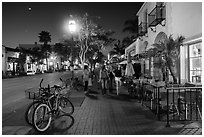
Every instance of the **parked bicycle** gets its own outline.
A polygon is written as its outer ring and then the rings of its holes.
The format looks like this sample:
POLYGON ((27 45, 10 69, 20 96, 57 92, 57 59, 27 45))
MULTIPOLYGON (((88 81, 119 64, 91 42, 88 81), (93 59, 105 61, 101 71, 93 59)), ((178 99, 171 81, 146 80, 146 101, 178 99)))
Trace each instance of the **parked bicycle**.
MULTIPOLYGON (((25 117, 28 124, 33 125, 36 130, 42 132, 47 130, 50 124, 52 118, 60 116, 60 112, 62 112, 62 115, 65 114, 71 115, 74 111, 74 107, 71 101, 69 100, 70 90, 69 86, 65 88, 65 86, 56 85, 55 85, 52 87, 49 86, 46 88, 41 87, 41 82, 42 84, 43 78, 40 83, 40 85, 39 92, 31 92, 31 91, 27 93, 30 99, 31 99, 35 100, 29 105, 25 114, 25 117), (46 121, 45 119, 48 114, 49 116, 49 120, 45 127, 39 127, 39 125, 41 122, 42 123, 46 121), (36 117, 36 116, 40 116, 39 114, 43 114, 42 115, 40 118, 41 121, 40 123, 39 122, 39 118, 38 120, 36 119, 40 117, 36 117), (43 109, 44 113, 39 113, 39 111, 37 111, 41 109, 43 109), (46 108, 48 108, 49 111, 48 112, 46 108)), ((62 81, 62 85, 63 85, 64 81, 63 82, 61 78, 59 79, 62 81)))

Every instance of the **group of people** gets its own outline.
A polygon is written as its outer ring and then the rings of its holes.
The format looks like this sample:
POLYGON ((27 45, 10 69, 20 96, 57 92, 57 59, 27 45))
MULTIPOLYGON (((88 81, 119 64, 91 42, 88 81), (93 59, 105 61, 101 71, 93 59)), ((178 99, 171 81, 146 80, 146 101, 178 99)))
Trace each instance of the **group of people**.
POLYGON ((116 92, 118 96, 119 94, 120 89, 119 89, 122 84, 121 79, 123 75, 123 71, 122 66, 118 65, 114 70, 112 66, 106 66, 104 65, 100 67, 102 68, 97 68, 90 71, 88 66, 86 65, 85 64, 83 73, 84 89, 84 93, 87 94, 88 94, 88 89, 89 85, 92 85, 93 80, 96 80, 98 84, 98 89, 102 88, 101 89, 102 95, 106 94, 108 89, 109 89, 109 93, 112 93, 114 85, 117 85, 116 86, 116 92), (114 83, 115 80, 115 84, 114 83))

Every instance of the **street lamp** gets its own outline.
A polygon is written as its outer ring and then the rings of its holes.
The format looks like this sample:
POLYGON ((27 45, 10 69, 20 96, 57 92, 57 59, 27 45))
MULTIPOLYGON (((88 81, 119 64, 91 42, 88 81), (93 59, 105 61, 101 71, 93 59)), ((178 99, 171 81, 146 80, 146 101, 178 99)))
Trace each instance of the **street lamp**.
POLYGON ((76 30, 76 22, 74 20, 70 20, 69 23, 69 30, 71 33, 71 34, 75 32, 76 30))
MULTIPOLYGON (((76 30, 76 22, 74 20, 70 20, 69 23, 69 30, 72 35, 72 41, 74 41, 73 38, 73 34, 76 30)), ((73 67, 73 57, 72 56, 73 48, 71 45, 71 66, 72 76, 72 80, 74 76, 73 67)))

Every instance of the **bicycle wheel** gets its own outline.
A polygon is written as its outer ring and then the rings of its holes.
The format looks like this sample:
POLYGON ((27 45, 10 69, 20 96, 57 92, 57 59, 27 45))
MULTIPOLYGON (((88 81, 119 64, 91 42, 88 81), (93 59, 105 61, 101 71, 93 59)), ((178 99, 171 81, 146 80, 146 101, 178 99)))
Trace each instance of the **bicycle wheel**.
POLYGON ((71 115, 71 113, 72 115, 74 111, 74 107, 72 103, 69 99, 65 97, 61 97, 60 99, 59 108, 63 113, 71 115))
POLYGON ((34 127, 37 131, 42 132, 46 131, 49 127, 51 123, 52 118, 51 111, 50 107, 46 104, 39 104, 36 108, 33 115, 33 123, 34 127))
POLYGON ((37 106, 40 102, 41 101, 35 101, 31 103, 30 103, 27 108, 25 114, 25 118, 26 122, 30 125, 33 125, 33 117, 34 111, 37 106))

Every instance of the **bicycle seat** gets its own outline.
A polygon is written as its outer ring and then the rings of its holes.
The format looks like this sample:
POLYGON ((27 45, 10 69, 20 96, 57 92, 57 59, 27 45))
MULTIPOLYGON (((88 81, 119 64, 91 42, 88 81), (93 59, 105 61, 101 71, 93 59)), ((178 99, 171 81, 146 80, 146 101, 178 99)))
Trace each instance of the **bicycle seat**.
POLYGON ((61 86, 59 85, 54 85, 55 90, 56 89, 61 88, 61 86))

